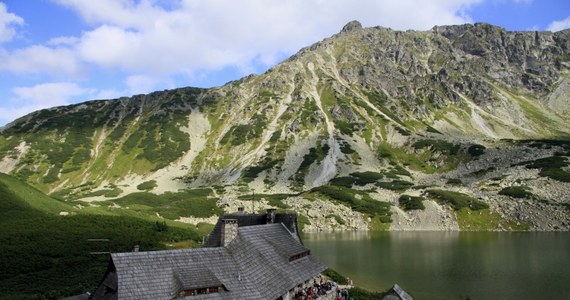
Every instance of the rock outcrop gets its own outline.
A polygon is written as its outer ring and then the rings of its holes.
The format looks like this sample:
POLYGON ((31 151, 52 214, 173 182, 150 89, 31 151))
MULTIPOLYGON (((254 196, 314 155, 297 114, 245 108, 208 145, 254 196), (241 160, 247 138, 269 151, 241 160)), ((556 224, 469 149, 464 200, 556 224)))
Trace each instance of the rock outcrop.
MULTIPOLYGON (((454 190, 449 180, 463 184, 464 192, 488 204, 504 218, 518 222, 527 222, 535 229, 569 229, 567 182, 569 122, 570 30, 555 32, 513 32, 485 23, 435 27, 427 31, 396 31, 382 27, 365 28, 357 21, 351 21, 338 34, 301 50, 295 55, 261 75, 252 75, 213 89, 182 88, 112 100, 96 101, 38 111, 17 120, 2 129, 0 139, 0 171, 18 176, 45 192, 67 199, 107 200, 137 191, 137 184, 153 180, 162 184, 154 193, 176 192, 186 188, 226 186, 218 197, 235 197, 254 191, 261 194, 288 194, 286 205, 315 220, 308 228, 318 230, 367 228, 379 218, 388 223, 386 211, 370 203, 371 199, 380 199, 387 205, 398 205, 398 197, 412 189, 419 195, 434 186, 454 190), (502 189, 516 184, 533 190, 535 197, 525 202, 499 194, 502 189), (556 165, 532 168, 533 160, 550 157, 556 165), (347 193, 340 196, 316 190, 320 186, 332 186, 347 193), (538 186, 547 179, 550 185, 546 192, 538 186), (524 178, 517 175, 522 169, 533 174, 524 178), (532 140, 557 140, 544 143, 534 144, 532 140), (321 201, 333 201, 335 206, 330 208, 321 201), (368 190, 361 190, 361 183, 368 183, 368 190), (372 206, 379 214, 369 214, 372 206), (545 217, 524 218, 539 214, 545 217)), ((449 230, 458 229, 452 218, 456 213, 440 202, 430 202, 427 212, 404 213, 392 206, 394 218, 393 229, 412 230, 441 223, 439 228, 449 230)))

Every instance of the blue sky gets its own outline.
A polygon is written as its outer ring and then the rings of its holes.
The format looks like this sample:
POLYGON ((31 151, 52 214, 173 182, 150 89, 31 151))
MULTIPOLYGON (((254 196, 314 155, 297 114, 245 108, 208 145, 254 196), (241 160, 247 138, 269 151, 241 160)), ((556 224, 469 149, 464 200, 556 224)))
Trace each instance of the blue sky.
POLYGON ((336 33, 350 20, 359 20, 365 26, 382 26, 400 30, 413 29, 426 30, 436 25, 488 22, 511 30, 546 30, 557 31, 570 27, 570 1, 566 0, 339 0, 54 0, 0 0, 0 126, 37 109, 80 102, 95 99, 106 99, 186 86, 210 87, 217 86, 252 73, 261 73, 304 47, 336 33))

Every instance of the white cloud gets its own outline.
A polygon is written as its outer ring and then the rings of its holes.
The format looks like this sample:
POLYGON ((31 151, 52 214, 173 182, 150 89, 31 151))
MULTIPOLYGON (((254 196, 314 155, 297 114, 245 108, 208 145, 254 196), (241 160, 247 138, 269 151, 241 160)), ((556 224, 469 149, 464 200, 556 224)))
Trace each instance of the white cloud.
POLYGON ((126 93, 124 91, 120 91, 116 89, 103 89, 105 90, 101 90, 94 95, 93 99, 101 100, 102 99, 115 99, 120 97, 125 96, 126 93))
POLYGON ((54 0, 72 9, 96 27, 82 35, 76 51, 84 61, 108 68, 119 68, 124 71, 151 76, 164 76, 180 74, 194 74, 200 71, 217 70, 230 66, 249 71, 254 62, 269 66, 275 64, 282 54, 290 55, 302 47, 339 31, 344 24, 353 19, 358 19, 366 26, 380 25, 400 29, 428 29, 435 25, 464 23, 472 20, 464 14, 464 9, 483 0, 435 0, 418 2, 413 0, 364 0, 360 1, 336 0, 294 0, 288 1, 268 0, 216 0, 204 1, 182 0, 167 8, 160 7, 159 1, 102 0, 94 1, 66 0, 54 0))
MULTIPOLYGON (((78 36, 55 36, 46 43, 20 48, 0 49, 0 72, 58 81, 66 81, 66 83, 39 85, 34 87, 14 89, 22 111, 54 105, 67 104, 70 100, 89 96, 93 98, 113 98, 121 95, 143 93, 159 89, 175 87, 185 80, 227 69, 240 70, 244 74, 268 67, 302 48, 337 32, 349 21, 358 20, 365 26, 383 26, 400 30, 411 29, 426 30, 436 25, 468 23, 473 20, 465 13, 468 8, 486 1, 503 1, 526 2, 530 0, 358 0, 240 0, 99 0, 95 1, 75 0, 50 0, 71 9, 87 23, 78 36), (71 82, 89 77, 88 71, 104 76, 106 71, 116 83, 116 88, 98 91, 86 90, 71 82), (51 98, 40 98, 41 93, 47 93, 51 89, 51 98)), ((12 40, 16 33, 15 28, 24 24, 24 19, 7 12, 5 5, 0 2, 0 42, 12 40)), ((5 107, 0 115, 7 114, 5 107)))
POLYGON ((77 37, 63 36, 62 37, 58 37, 50 39, 46 44, 52 46, 72 46, 78 43, 81 40, 77 37))
POLYGON ((157 86, 159 86, 160 82, 161 81, 149 76, 141 75, 132 75, 127 78, 127 86, 129 90, 129 94, 135 95, 140 94, 144 94, 149 93, 156 90, 157 86))
POLYGON ((16 101, 28 103, 46 105, 50 106, 61 105, 69 103, 72 98, 75 97, 93 93, 92 89, 83 88, 75 83, 67 82, 58 82, 56 83, 46 83, 40 84, 30 87, 17 87, 13 89, 13 92, 17 97, 16 101))
POLYGON ((548 26, 547 30, 554 32, 570 28, 570 16, 562 20, 554 21, 548 26))
POLYGON ((79 77, 83 75, 85 71, 83 67, 72 49, 65 47, 49 47, 41 45, 35 45, 25 48, 19 49, 9 52, 0 48, 0 71, 6 71, 19 74, 34 74, 47 73, 59 77, 67 75, 71 75, 75 77, 79 77))
POLYGON ((76 102, 77 98, 85 100, 95 94, 95 89, 83 88, 74 83, 68 82, 56 82, 54 83, 44 83, 29 87, 17 87, 12 90, 15 97, 9 100, 11 106, 7 106, 6 103, 0 109, 0 124, 13 120, 36 110, 57 106, 70 104, 76 102))
POLYGON ((24 25, 24 20, 20 17, 12 13, 8 12, 4 3, 0 2, 0 43, 9 41, 13 38, 16 33, 15 26, 20 26, 24 25))

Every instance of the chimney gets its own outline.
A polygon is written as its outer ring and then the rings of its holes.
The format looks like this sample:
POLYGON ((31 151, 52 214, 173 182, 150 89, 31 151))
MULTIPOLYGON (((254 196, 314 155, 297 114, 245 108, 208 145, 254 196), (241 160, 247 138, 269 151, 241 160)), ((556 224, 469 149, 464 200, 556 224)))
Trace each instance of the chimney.
POLYGON ((274 208, 269 208, 271 209, 267 209, 267 224, 273 224, 275 221, 276 209, 274 208))
POLYGON ((245 207, 242 206, 238 207, 238 212, 239 214, 243 214, 244 212, 244 208, 245 207))
POLYGON ((140 245, 139 247, 139 245, 135 245, 133 249, 133 252, 139 252, 140 245))
POLYGON ((238 223, 237 219, 223 219, 222 222, 221 243, 222 246, 225 247, 237 236, 238 230, 238 223))

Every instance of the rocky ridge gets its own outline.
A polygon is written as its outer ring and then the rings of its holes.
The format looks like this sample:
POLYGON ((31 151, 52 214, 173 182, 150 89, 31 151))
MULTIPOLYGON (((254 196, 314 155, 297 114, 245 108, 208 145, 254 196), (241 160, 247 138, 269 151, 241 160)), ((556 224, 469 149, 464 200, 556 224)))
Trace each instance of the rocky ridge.
POLYGON ((15 121, 3 128, 0 138, 0 171, 15 175, 45 192, 67 200, 104 203, 138 191, 139 183, 155 181, 155 194, 174 193, 182 189, 212 187, 220 205, 230 210, 248 193, 287 195, 263 205, 296 210, 310 220, 306 230, 331 230, 366 229, 381 220, 393 230, 466 230, 461 216, 447 205, 429 195, 429 190, 436 188, 462 193, 477 198, 506 220, 527 224, 533 230, 570 230, 570 218, 567 210, 570 197, 567 191, 569 138, 570 30, 555 32, 512 32, 487 24, 439 26, 427 31, 396 31, 382 27, 364 28, 354 20, 347 24, 340 33, 301 50, 295 55, 261 75, 249 76, 214 89, 183 88, 107 101, 96 101, 39 111, 15 121), (427 196, 424 210, 405 211, 398 207, 400 195, 427 196), (499 194, 504 188, 521 186, 533 195, 523 199, 499 194), (533 160, 552 159, 554 166, 532 168, 533 160), (392 220, 378 202, 390 205, 392 220), (363 185, 357 181, 370 175, 375 179, 363 185))

